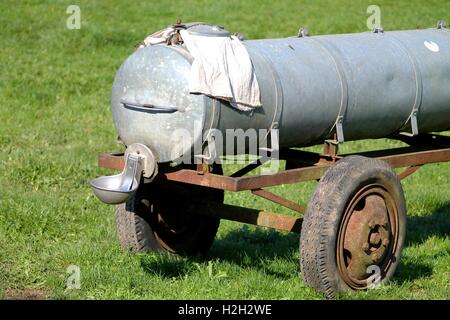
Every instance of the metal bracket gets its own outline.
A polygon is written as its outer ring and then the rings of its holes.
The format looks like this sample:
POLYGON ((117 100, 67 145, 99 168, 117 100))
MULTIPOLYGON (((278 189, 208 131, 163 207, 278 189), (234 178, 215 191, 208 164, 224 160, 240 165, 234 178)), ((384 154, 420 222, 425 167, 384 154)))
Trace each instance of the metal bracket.
POLYGON ((409 122, 411 127, 411 133, 409 132, 400 132, 400 134, 405 135, 411 137, 415 136, 419 134, 417 118, 417 116, 419 109, 417 108, 415 108, 411 114, 409 118, 409 122))
POLYGON ((122 173, 123 176, 121 186, 125 191, 129 191, 137 188, 139 184, 140 179, 142 171, 142 157, 132 154, 127 154, 126 156, 124 169, 122 173), (134 185, 134 181, 138 181, 137 185, 134 185))
POLYGON ((391 34, 390 33, 390 38, 394 40, 393 42, 402 50, 406 53, 410 61, 414 71, 416 86, 416 94, 414 103, 412 107, 412 110, 408 118, 404 124, 400 129, 400 134, 411 137, 419 134, 418 123, 417 118, 420 108, 422 104, 423 88, 422 77, 418 62, 415 57, 411 54, 401 40, 391 34), (401 131, 406 127, 409 122, 411 128, 411 132, 407 132, 401 131))
POLYGON ((299 39, 301 37, 309 37, 309 30, 306 28, 300 28, 298 34, 299 39))
POLYGON ((384 32, 384 30, 382 26, 380 25, 379 25, 375 27, 373 31, 374 33, 379 34, 383 34, 384 32))
POLYGON ((185 24, 182 23, 181 19, 177 19, 176 23, 172 25, 172 27, 174 30, 174 31, 168 38, 166 44, 176 46, 174 45, 179 45, 183 44, 183 40, 180 34, 180 30, 184 30, 187 28, 185 24))
POLYGON ((337 119, 336 124, 336 129, 337 139, 338 143, 344 142, 345 139, 344 138, 343 124, 344 116, 341 114, 340 114, 337 119))
POLYGON ((236 32, 235 31, 234 36, 241 41, 244 41, 245 39, 244 35, 240 32, 236 32))
POLYGON ((202 163, 198 165, 208 164, 212 164, 212 162, 216 159, 217 155, 215 141, 212 136, 209 133, 208 135, 203 143, 202 148, 202 154, 196 154, 195 153, 194 158, 201 159, 202 163))
POLYGON ((134 143, 129 146, 128 147, 125 153, 125 157, 127 158, 133 159, 133 157, 138 157, 140 165, 140 171, 139 176, 142 173, 143 176, 148 179, 151 179, 155 177, 157 171, 156 160, 151 150, 146 146, 142 144, 138 143, 134 143))
POLYGON ((271 127, 265 138, 265 141, 269 142, 270 140, 270 146, 264 147, 259 147, 259 154, 262 154, 261 150, 262 151, 263 151, 267 157, 261 157, 260 161, 265 162, 273 158, 273 154, 275 153, 277 158, 278 157, 279 149, 279 138, 278 134, 274 135, 272 134, 274 129, 278 129, 278 122, 274 122, 271 127))
POLYGON ((446 21, 442 20, 439 20, 437 24, 437 29, 447 29, 447 25, 446 21))
POLYGON ((323 151, 323 155, 331 157, 333 160, 334 161, 335 161, 337 157, 339 144, 338 141, 334 140, 325 140, 324 142, 323 151))

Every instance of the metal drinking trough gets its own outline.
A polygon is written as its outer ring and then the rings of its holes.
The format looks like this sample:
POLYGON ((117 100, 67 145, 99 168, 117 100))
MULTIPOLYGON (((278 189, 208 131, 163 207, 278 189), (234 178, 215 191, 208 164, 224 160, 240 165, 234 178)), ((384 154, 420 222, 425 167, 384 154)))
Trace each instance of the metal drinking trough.
MULTIPOLYGON (((436 29, 392 32, 383 32, 378 28, 375 33, 310 37, 302 33, 295 38, 244 41, 255 68, 261 90, 262 112, 247 113, 234 110, 225 102, 209 97, 189 94, 186 75, 192 60, 176 33, 167 43, 137 50, 122 66, 118 73, 113 87, 112 108, 115 123, 121 140, 127 147, 126 152, 106 153, 99 156, 99 167, 123 170, 122 174, 94 179, 91 184, 97 196, 105 202, 113 204, 125 202, 117 207, 117 221, 119 238, 122 245, 135 251, 167 250, 174 253, 189 254, 205 253, 213 242, 220 220, 226 219, 300 234, 301 270, 305 282, 330 297, 339 291, 367 289, 371 273, 377 272, 382 283, 391 279, 399 262, 406 229, 406 205, 400 182, 426 164, 450 161, 450 137, 431 133, 450 129, 450 33, 441 21, 436 29), (170 131, 186 126, 196 136, 181 153, 192 153, 192 146, 207 129, 214 128, 223 131, 230 128, 279 129, 279 159, 286 161, 285 170, 270 174, 250 174, 270 158, 260 158, 228 176, 224 175, 220 164, 209 162, 203 153, 199 164, 172 166, 172 162, 180 155, 171 153, 170 131), (249 190, 252 194, 298 212, 298 217, 224 204, 223 191, 239 192, 249 190), (344 141, 367 138, 387 138, 403 141, 407 147, 339 155, 337 146, 344 141), (307 207, 266 191, 267 187, 314 180, 320 181, 307 207), (292 149, 321 143, 324 147, 321 153, 292 149), (195 119, 200 119, 205 126, 198 132, 189 127, 195 119), (397 175, 392 168, 404 168, 397 175)), ((177 23, 173 29, 181 29, 229 36, 222 28, 199 23, 184 25, 177 23)), ((203 147, 209 143, 202 140, 203 147)))

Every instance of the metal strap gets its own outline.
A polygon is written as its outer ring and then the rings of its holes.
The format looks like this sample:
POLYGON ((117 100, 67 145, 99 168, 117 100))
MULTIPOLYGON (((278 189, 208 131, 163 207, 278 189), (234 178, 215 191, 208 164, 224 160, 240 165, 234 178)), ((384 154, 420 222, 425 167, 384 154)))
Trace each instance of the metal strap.
POLYGON ((339 111, 335 122, 331 130, 332 132, 335 128, 336 130, 338 144, 339 143, 345 142, 343 125, 349 102, 348 84, 348 80, 346 75, 344 71, 344 67, 339 59, 336 58, 332 51, 336 51, 335 50, 332 45, 328 43, 326 44, 320 40, 316 38, 305 37, 303 39, 311 41, 315 43, 325 52, 329 55, 332 60, 334 64, 340 81, 341 89, 341 98, 339 111))
MULTIPOLYGON (((194 158, 197 158, 209 161, 216 158, 216 154, 212 155, 205 155, 205 151, 208 147, 209 144, 214 143, 214 141, 211 136, 212 130, 217 128, 219 122, 221 105, 217 98, 207 96, 203 94, 203 102, 205 106, 206 112, 203 123, 203 131, 200 138, 201 140, 201 154, 194 154, 194 158), (205 131, 207 135, 204 136, 205 131)), ((173 49, 189 61, 191 65, 195 59, 193 57, 187 49, 181 46, 172 46, 171 48, 173 49)), ((187 28, 189 28, 198 25, 202 25, 206 23, 199 22, 198 23, 186 24, 187 28)), ((215 146, 211 146, 211 150, 216 151, 215 146)), ((194 149, 194 152, 199 151, 194 149)))
POLYGON ((215 140, 212 135, 213 130, 217 129, 220 116, 220 102, 215 98, 204 96, 204 103, 207 109, 207 114, 209 111, 211 115, 209 118, 205 116, 203 127, 208 129, 204 129, 201 137, 202 141, 202 147, 201 154, 195 154, 193 158, 199 158, 207 161, 208 163, 216 159, 217 153, 215 144, 215 140), (204 132, 206 132, 206 136, 204 136, 204 132))
MULTIPOLYGON (((283 104, 283 94, 280 77, 269 59, 263 54, 255 50, 253 53, 256 53, 259 58, 265 65, 265 69, 268 70, 272 78, 276 92, 275 93, 275 111, 270 125, 266 134, 265 139, 269 139, 268 138, 272 129, 278 129, 279 123, 281 116, 283 104)), ((215 152, 214 140, 211 136, 211 128, 217 128, 220 116, 221 103, 217 99, 208 97, 208 99, 213 101, 213 106, 212 118, 209 125, 209 129, 208 134, 205 138, 203 142, 203 150, 209 149, 214 152, 215 152), (209 144, 212 148, 207 148, 209 144)), ((204 154, 194 155, 194 157, 203 159, 208 161, 215 158, 215 155, 204 154)), ((244 44, 248 46, 250 44, 246 43, 244 44)))
POLYGON ((405 52, 409 59, 413 68, 414 73, 415 77, 416 87, 416 91, 414 103, 412 107, 412 110, 407 119, 400 129, 400 134, 408 136, 415 136, 419 134, 418 124, 417 117, 421 107, 422 103, 423 90, 422 75, 417 61, 415 57, 411 55, 408 49, 404 43, 394 35, 389 34, 389 38, 395 41, 391 41, 398 46, 401 50, 405 52), (409 122, 411 127, 411 132, 406 132, 402 131, 408 124, 409 122))
MULTIPOLYGON (((275 110, 273 116, 272 121, 268 129, 265 139, 269 139, 268 138, 273 129, 278 129, 283 107, 284 100, 281 82, 280 77, 278 73, 274 67, 271 61, 266 56, 264 53, 257 50, 255 50, 251 53, 255 53, 265 65, 265 69, 270 73, 275 89, 275 110)), ((250 47, 249 43, 245 43, 246 46, 250 47)), ((269 151, 272 149, 271 147, 269 151)))

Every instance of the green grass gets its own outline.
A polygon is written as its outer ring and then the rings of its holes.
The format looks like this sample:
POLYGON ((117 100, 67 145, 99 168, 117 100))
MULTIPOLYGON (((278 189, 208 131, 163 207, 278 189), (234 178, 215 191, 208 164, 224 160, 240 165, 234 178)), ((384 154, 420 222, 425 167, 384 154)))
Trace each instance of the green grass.
MULTIPOLYGON (((365 31, 367 6, 375 1, 211 1, 23 1, 0 1, 0 297, 7 297, 9 292, 36 289, 55 299, 216 299, 322 299, 321 295, 305 286, 299 275, 298 254, 298 236, 224 221, 207 260, 192 259, 146 254, 134 255, 120 250, 116 238, 113 209, 94 198, 87 184, 92 177, 110 172, 96 168, 96 157, 99 152, 116 150, 114 129, 109 109, 110 90, 115 72, 137 43, 150 33, 174 22, 179 16, 185 21, 206 21, 223 25, 230 31, 241 31, 248 38, 286 37, 296 34, 300 26, 307 26, 312 34, 339 33, 365 31), (74 2, 81 6, 82 30, 65 29, 66 7, 74 2), (66 268, 73 263, 81 268, 81 290, 66 290, 66 268)), ((408 237, 402 261, 392 283, 382 289, 342 296, 343 299, 450 299, 450 163, 427 166, 404 181, 408 210, 408 237)), ((382 8, 383 27, 387 30, 434 26, 438 19, 450 19, 450 1, 416 1, 402 0, 398 1, 376 1, 382 8)), ((226 203, 289 213, 268 202, 251 197, 248 193, 236 194, 226 193, 226 203)), ((305 204, 314 188, 314 183, 276 187, 278 193, 305 204)), ((358 151, 390 146, 394 143, 382 140, 344 143, 343 151, 358 151)))

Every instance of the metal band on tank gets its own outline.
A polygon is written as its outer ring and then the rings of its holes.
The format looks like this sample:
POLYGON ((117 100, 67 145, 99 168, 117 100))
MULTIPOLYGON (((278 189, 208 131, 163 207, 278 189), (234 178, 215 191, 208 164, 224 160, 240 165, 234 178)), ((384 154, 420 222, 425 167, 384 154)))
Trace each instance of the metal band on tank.
MULTIPOLYGON (((212 143, 211 138, 212 128, 217 129, 218 123, 220 116, 220 102, 215 98, 209 97, 204 94, 204 102, 207 109, 206 114, 210 113, 210 117, 205 117, 204 121, 203 128, 207 128, 207 133, 206 137, 202 140, 202 148, 205 149, 209 143, 212 143)), ((205 155, 203 154, 200 156, 202 157, 205 155)), ((215 150, 215 146, 213 149, 215 150)), ((195 155, 198 157, 199 155, 195 155)))
MULTIPOLYGON (((205 149, 207 143, 209 142, 211 134, 213 128, 217 128, 220 115, 220 104, 217 99, 204 95, 203 96, 203 100, 205 107, 205 115, 203 121, 202 135, 201 136, 202 149, 205 149), (205 132, 205 128, 207 128, 207 136, 203 138, 205 132)), ((190 53, 184 47, 176 46, 171 46, 174 50, 188 60, 191 65, 194 59, 190 53)), ((193 155, 196 157, 204 157, 203 153, 202 155, 193 155)), ((202 24, 203 23, 198 23, 194 25, 202 24)))
MULTIPOLYGON (((276 93, 275 98, 275 109, 272 121, 268 129, 265 139, 266 140, 272 129, 278 129, 282 112, 283 106, 283 99, 284 101, 282 87, 280 78, 277 71, 276 71, 271 62, 263 53, 258 50, 253 50, 252 54, 256 53, 256 54, 265 65, 270 74, 275 85, 276 93)), ((244 42, 245 46, 249 46, 249 44, 244 42)))
POLYGON ((423 88, 422 75, 417 61, 415 57, 411 55, 406 45, 399 39, 395 36, 391 34, 385 34, 391 41, 393 43, 403 51, 405 52, 409 59, 413 68, 414 73, 415 77, 416 87, 416 94, 414 103, 410 114, 402 126, 398 131, 405 135, 410 136, 414 136, 419 134, 417 118, 420 108, 422 104, 423 88), (411 128, 412 133, 406 132, 401 132, 401 130, 405 128, 409 121, 410 122, 411 128))
MULTIPOLYGON (((439 24, 437 30, 439 30, 449 33, 450 31, 446 25, 441 27, 439 27, 439 24)), ((446 130, 446 131, 449 130, 450 130, 450 128, 449 126, 446 130)))
POLYGON ((345 139, 344 136, 343 124, 348 107, 349 102, 348 85, 348 80, 346 75, 344 71, 344 68, 339 59, 336 58, 333 53, 328 46, 333 46, 330 44, 325 44, 320 40, 316 38, 309 37, 305 37, 301 39, 303 39, 312 41, 328 55, 329 55, 335 65, 336 71, 340 80, 341 88, 341 98, 339 111, 335 122, 333 126, 330 131, 330 133, 336 128, 337 139, 339 143, 344 142, 345 139))

